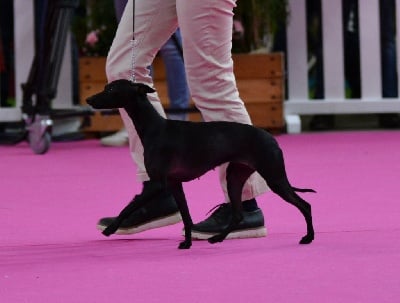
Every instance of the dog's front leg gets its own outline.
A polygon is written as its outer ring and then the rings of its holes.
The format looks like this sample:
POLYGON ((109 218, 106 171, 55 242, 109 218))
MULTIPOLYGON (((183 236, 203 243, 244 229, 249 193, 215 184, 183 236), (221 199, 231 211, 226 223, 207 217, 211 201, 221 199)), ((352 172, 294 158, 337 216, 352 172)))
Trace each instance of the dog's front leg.
POLYGON ((140 195, 135 196, 135 198, 122 210, 118 216, 111 225, 110 225, 102 232, 105 236, 109 236, 117 231, 123 220, 127 218, 131 214, 142 207, 146 204, 158 194, 165 189, 164 188, 163 184, 159 182, 152 182, 152 186, 144 186, 143 191, 140 195))
POLYGON ((178 182, 170 182, 169 185, 170 188, 180 211, 184 225, 185 235, 185 240, 180 243, 178 247, 180 249, 188 249, 192 246, 192 241, 191 234, 193 223, 189 210, 186 198, 183 190, 182 183, 178 182))

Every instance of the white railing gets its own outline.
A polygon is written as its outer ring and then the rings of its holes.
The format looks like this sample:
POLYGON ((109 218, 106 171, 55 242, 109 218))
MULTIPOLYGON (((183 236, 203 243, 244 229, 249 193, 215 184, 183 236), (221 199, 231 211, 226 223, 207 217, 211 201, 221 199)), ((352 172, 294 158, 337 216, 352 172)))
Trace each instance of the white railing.
MULTIPOLYGON (((381 74, 379 18, 379 0, 359 0, 360 57, 361 67, 361 99, 345 99, 345 86, 343 44, 342 0, 322 0, 322 10, 324 90, 324 99, 318 100, 309 100, 308 93, 308 74, 306 8, 306 0, 289 0, 291 13, 287 31, 288 99, 284 105, 285 118, 289 133, 301 132, 301 115, 328 114, 377 113, 400 113, 400 103, 398 99, 383 98, 381 91, 381 74)), ((17 121, 21 119, 21 107, 22 92, 19 85, 26 81, 33 55, 33 2, 24 0, 14 0, 15 19, 16 79, 16 108, 0 108, 0 122, 7 121, 17 121)), ((55 107, 63 108, 71 106, 71 76, 70 65, 65 63, 70 61, 70 52, 66 51, 59 83, 57 98, 54 102, 55 107)), ((397 32, 400 32, 400 0, 396 0, 397 32)), ((400 58, 400 47, 397 47, 397 57, 400 58)), ((398 70, 400 65, 400 60, 397 60, 398 70)))
MULTIPOLYGON (((307 40, 306 17, 306 0, 289 0, 291 13, 287 31, 288 99, 284 105, 285 117, 289 133, 296 133, 301 131, 301 124, 300 115, 333 114, 400 113, 400 101, 396 98, 383 98, 381 84, 380 30, 379 17, 379 0, 359 0, 360 59, 361 99, 345 99, 345 86, 343 46, 342 0, 321 0, 322 12, 322 29, 324 84, 324 99, 316 100, 309 100, 308 89, 307 40)), ((400 0, 396 0, 397 32, 400 33, 400 0)), ((397 46, 397 58, 400 58, 400 48, 397 46)), ((397 60, 398 70, 400 65, 400 60, 397 60)))

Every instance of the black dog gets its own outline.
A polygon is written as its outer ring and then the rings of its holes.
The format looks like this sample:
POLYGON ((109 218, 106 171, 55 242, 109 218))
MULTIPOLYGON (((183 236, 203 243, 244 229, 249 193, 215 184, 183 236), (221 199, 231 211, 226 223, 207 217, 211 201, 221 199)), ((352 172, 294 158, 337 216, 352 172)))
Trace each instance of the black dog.
MULTIPOLYGON (((250 175, 256 171, 265 179, 270 189, 284 200, 298 208, 305 218, 307 226, 307 234, 301 239, 300 244, 307 244, 313 242, 314 234, 310 204, 303 200, 296 192, 315 192, 311 189, 301 189, 292 187, 287 178, 282 151, 275 140, 268 132, 252 126, 233 122, 191 122, 167 120, 161 117, 148 100, 146 95, 155 91, 146 85, 132 82, 127 80, 117 80, 105 86, 103 91, 87 99, 87 103, 96 109, 124 108, 132 120, 143 145, 144 149, 144 163, 148 174, 151 180, 160 185, 159 190, 166 187, 172 192, 182 216, 185 230, 185 240, 179 244, 179 248, 184 249, 190 248, 192 243, 191 235, 192 221, 182 187, 182 183, 199 177, 208 171, 224 163, 230 162, 227 168, 227 183, 228 195, 232 204, 232 219, 230 224, 224 232, 208 239, 210 243, 222 242, 226 237, 238 224, 242 219, 241 210, 241 197, 243 185, 250 175)), ((157 190, 145 191, 126 207, 112 224, 105 229, 102 233, 108 236, 116 231, 124 218, 150 200, 157 190)))

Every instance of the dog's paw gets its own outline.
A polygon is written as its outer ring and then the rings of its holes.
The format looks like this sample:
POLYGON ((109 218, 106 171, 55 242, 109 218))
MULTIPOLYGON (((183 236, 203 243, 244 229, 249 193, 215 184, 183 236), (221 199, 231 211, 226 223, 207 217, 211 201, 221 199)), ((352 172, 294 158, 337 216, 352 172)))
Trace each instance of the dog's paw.
POLYGON ((192 247, 192 242, 190 241, 183 241, 179 244, 178 248, 181 249, 190 249, 191 245, 192 247))
POLYGON ((314 239, 314 235, 308 235, 304 236, 300 241, 299 244, 310 244, 314 239))
POLYGON ((220 242, 222 242, 226 237, 225 235, 217 234, 219 235, 215 235, 209 238, 208 241, 209 243, 214 244, 220 242))
POLYGON ((114 228, 109 228, 109 227, 105 229, 102 233, 103 235, 108 237, 113 234, 115 233, 115 232, 114 228))

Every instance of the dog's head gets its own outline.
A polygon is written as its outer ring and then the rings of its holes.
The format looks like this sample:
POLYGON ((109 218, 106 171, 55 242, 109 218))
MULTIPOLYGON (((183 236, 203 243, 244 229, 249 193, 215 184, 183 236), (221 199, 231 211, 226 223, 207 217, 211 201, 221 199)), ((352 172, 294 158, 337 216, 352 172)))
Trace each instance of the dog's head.
POLYGON ((90 97, 86 99, 87 103, 96 109, 106 109, 123 108, 128 105, 129 102, 135 102, 137 98, 145 96, 149 93, 155 92, 155 90, 148 86, 144 84, 140 83, 134 83, 128 80, 120 79, 121 80, 116 80, 106 85, 103 91, 90 97))

